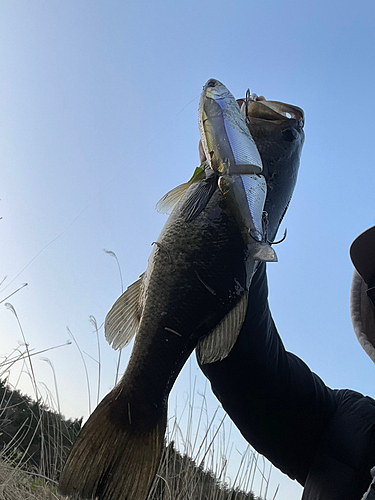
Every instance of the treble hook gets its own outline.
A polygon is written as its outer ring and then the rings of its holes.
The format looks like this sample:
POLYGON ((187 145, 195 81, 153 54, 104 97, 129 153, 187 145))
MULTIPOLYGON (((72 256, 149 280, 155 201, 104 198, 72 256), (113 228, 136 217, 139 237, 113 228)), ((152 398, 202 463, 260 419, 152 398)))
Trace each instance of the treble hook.
POLYGON ((287 227, 284 231, 283 237, 279 240, 277 241, 269 242, 269 243, 274 245, 282 243, 286 238, 287 234, 287 227))
POLYGON ((258 99, 258 95, 254 93, 250 94, 250 89, 247 89, 245 97, 245 104, 246 118, 245 120, 247 124, 251 121, 249 120, 248 115, 249 102, 254 102, 258 99))
POLYGON ((250 122, 248 116, 248 109, 250 98, 250 89, 248 88, 246 92, 245 99, 245 116, 246 116, 245 120, 247 124, 250 122))

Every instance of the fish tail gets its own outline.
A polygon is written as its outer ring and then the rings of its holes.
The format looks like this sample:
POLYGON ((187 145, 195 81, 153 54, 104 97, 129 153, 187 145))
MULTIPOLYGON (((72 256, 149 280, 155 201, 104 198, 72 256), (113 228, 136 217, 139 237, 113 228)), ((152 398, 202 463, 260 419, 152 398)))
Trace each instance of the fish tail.
POLYGON ((116 388, 104 398, 82 429, 68 457, 60 478, 59 489, 62 494, 75 498, 107 500, 146 500, 158 468, 163 447, 167 416, 166 408, 142 413, 143 419, 137 419, 138 409, 136 403, 129 398, 124 397, 121 392, 116 388))

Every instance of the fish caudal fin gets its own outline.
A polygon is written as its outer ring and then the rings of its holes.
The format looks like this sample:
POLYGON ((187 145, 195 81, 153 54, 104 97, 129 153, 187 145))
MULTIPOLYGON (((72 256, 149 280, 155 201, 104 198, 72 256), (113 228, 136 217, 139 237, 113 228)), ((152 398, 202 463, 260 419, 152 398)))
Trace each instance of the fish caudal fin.
POLYGON ((131 418, 137 414, 137 410, 124 400, 117 386, 98 406, 82 429, 68 457, 60 478, 59 491, 63 494, 74 498, 108 500, 146 500, 158 468, 163 447, 167 416, 166 410, 148 413, 147 422, 131 418))

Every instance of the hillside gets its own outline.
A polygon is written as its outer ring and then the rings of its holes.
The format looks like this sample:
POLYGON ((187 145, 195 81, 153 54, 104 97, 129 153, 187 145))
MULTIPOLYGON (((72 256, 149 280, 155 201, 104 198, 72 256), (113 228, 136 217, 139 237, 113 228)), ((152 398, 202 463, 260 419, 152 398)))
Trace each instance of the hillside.
MULTIPOLYGON (((4 381, 0 381, 0 500, 23 500, 27 498, 42 500, 64 498, 57 494, 57 483, 62 466, 80 429, 82 420, 66 419, 43 404, 23 395, 18 391, 11 390, 4 381)), ((224 484, 209 470, 204 470, 203 466, 195 463, 191 458, 175 449, 173 440, 165 448, 156 479, 148 500, 262 500, 252 493, 231 488, 224 484)))

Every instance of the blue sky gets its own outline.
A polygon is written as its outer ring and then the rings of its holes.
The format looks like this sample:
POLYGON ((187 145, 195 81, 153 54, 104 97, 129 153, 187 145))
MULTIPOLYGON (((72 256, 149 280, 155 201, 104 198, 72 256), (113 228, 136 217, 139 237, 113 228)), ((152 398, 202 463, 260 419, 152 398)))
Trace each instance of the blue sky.
MULTIPOLYGON (((375 368, 357 342, 350 323, 349 296, 352 268, 348 254, 351 241, 363 230, 375 223, 373 147, 375 140, 373 87, 374 83, 375 7, 372 1, 246 1, 157 2, 127 1, 0 1, 0 162, 1 176, 0 227, 1 241, 0 278, 8 276, 0 290, 0 301, 26 281, 28 286, 9 299, 16 309, 30 347, 38 350, 63 343, 68 338, 67 325, 84 351, 96 358, 96 340, 88 316, 94 314, 99 324, 122 290, 115 260, 103 252, 103 247, 117 253, 126 287, 144 271, 151 248, 166 219, 153 208, 164 193, 189 178, 198 162, 197 106, 202 87, 209 78, 218 78, 239 98, 248 88, 269 98, 302 106, 306 115, 306 140, 295 194, 281 229, 288 228, 287 240, 278 248, 279 263, 269 265, 271 311, 287 348, 299 356, 333 388, 348 387, 375 397, 375 368)), ((48 353, 56 371, 63 414, 75 417, 88 414, 84 371, 77 349, 72 345, 48 353)), ((22 338, 14 317, 1 303, 0 308, 1 356, 14 350, 22 338)), ((101 396, 113 385, 116 357, 102 337, 103 375, 101 396)), ((283 482, 278 499, 299 499, 300 487, 276 474, 274 480, 283 482)), ((52 389, 53 383, 50 367, 37 356, 34 363, 37 378, 52 389)), ((187 392, 189 375, 185 369, 171 398, 187 392)), ((96 362, 86 356, 95 401, 96 362)), ((198 385, 205 385, 193 360, 189 368, 198 385)), ((30 391, 27 377, 21 376, 20 389, 30 391)), ((12 374, 14 384, 19 372, 12 374)))

